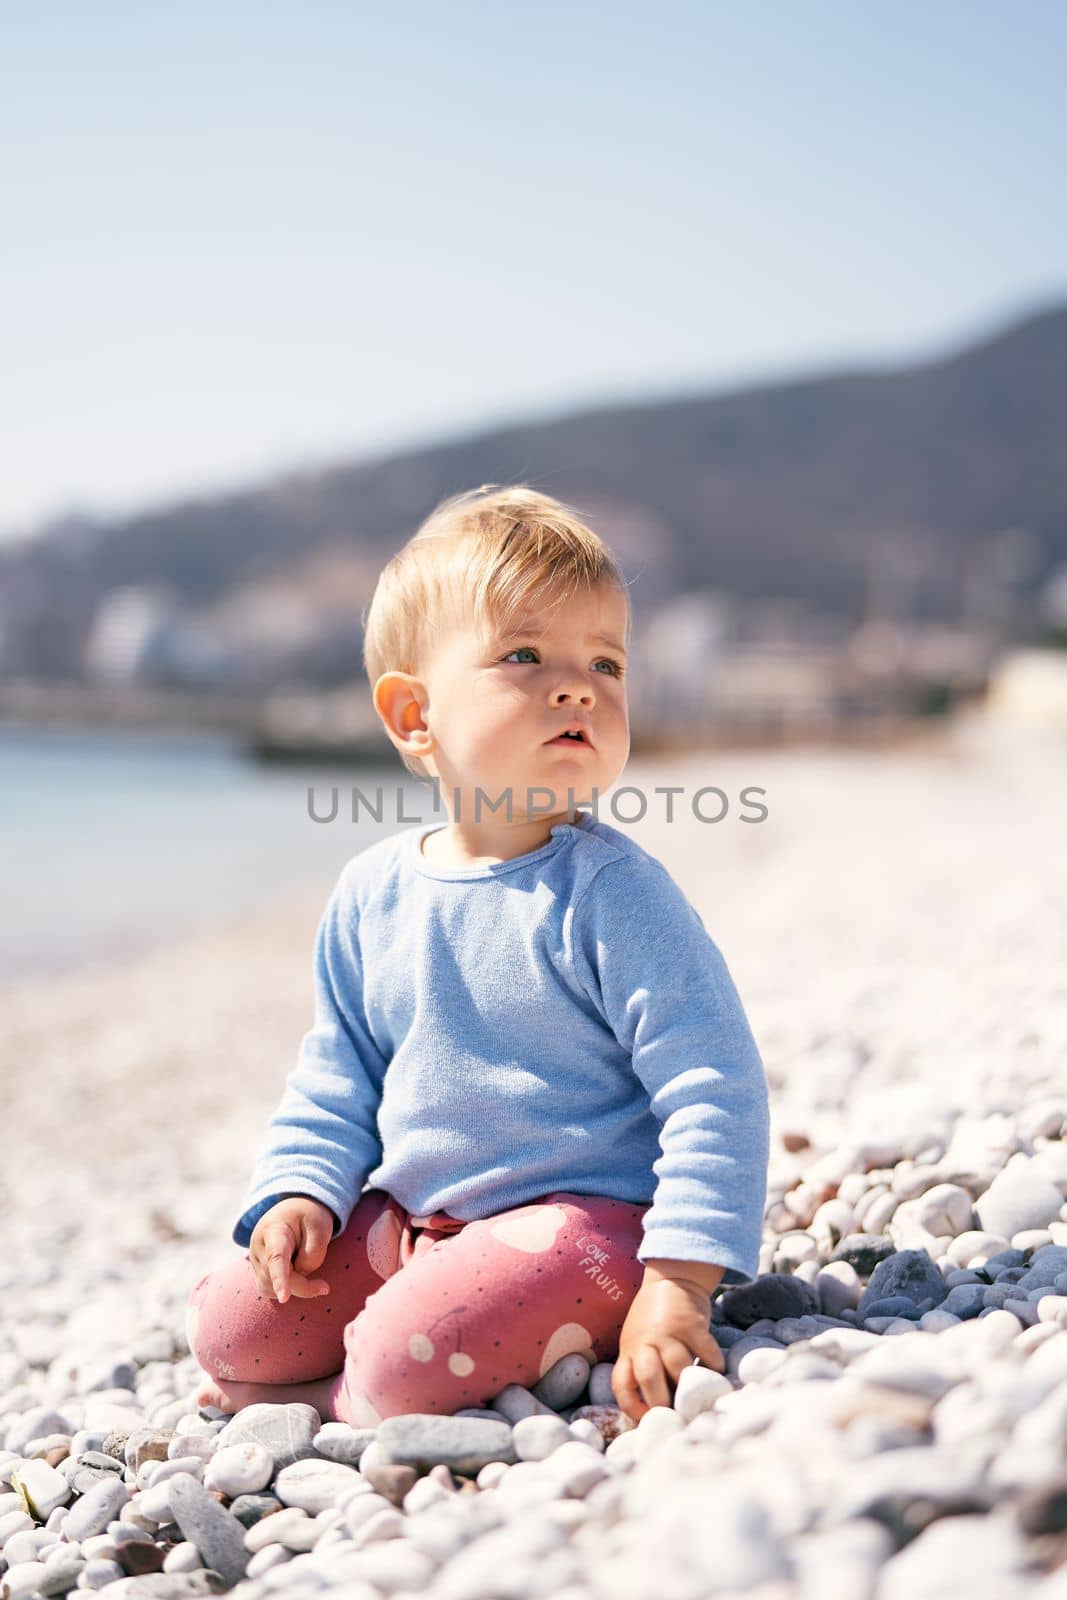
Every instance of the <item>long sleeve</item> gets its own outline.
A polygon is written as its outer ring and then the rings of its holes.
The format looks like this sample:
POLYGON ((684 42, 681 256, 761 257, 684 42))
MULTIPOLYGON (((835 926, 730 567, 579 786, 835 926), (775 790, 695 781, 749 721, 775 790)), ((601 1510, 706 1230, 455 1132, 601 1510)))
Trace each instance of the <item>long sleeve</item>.
POLYGON ((335 1214, 334 1236, 343 1231, 369 1171, 379 1162, 382 1150, 376 1121, 387 1064, 370 1033, 363 1004, 363 973, 356 899, 342 870, 317 928, 313 964, 315 1003, 314 1023, 300 1044, 297 1062, 287 1075, 284 1093, 268 1124, 268 1137, 254 1168, 232 1237, 236 1244, 247 1247, 258 1218, 285 1194, 305 1194, 320 1201, 335 1214))
POLYGON ((573 952, 579 978, 621 1046, 631 1053, 633 1070, 647 1092, 660 1129, 660 1155, 652 1167, 657 1181, 637 1259, 665 1258, 723 1265, 723 1284, 751 1282, 757 1272, 765 1205, 769 1151, 769 1101, 764 1067, 741 1002, 722 955, 696 911, 662 864, 651 857, 608 862, 598 871, 574 908, 573 952))

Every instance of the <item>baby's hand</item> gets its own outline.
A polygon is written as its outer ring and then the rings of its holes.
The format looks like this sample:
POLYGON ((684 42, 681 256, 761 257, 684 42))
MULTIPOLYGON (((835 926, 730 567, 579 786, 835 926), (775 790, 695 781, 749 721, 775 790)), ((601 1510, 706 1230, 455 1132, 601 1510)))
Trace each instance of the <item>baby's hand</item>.
POLYGON ((259 1218, 251 1236, 249 1254, 260 1292, 284 1305, 290 1294, 303 1299, 329 1293, 329 1287, 324 1280, 306 1277, 321 1265, 332 1237, 334 1216, 328 1207, 306 1196, 293 1195, 279 1201, 259 1218))
POLYGON ((635 1296, 621 1331, 619 1357, 613 1370, 612 1387, 618 1405, 635 1423, 653 1406, 670 1406, 673 1400, 668 1387, 676 1385, 682 1371, 697 1355, 704 1366, 719 1372, 725 1371, 725 1358, 709 1329, 710 1293, 695 1283, 667 1281, 646 1281, 635 1296))

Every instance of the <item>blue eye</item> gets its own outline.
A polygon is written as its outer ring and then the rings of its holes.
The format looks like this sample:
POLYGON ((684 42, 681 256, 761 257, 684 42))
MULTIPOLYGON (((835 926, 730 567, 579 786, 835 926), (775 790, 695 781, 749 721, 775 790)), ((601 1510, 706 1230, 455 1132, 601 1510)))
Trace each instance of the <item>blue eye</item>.
MULTIPOLYGON (((622 664, 612 658, 602 658, 598 665, 606 665, 610 670, 608 675, 612 675, 621 678, 625 672, 622 664)), ((536 657, 537 652, 533 647, 521 646, 510 651, 502 660, 509 661, 513 657, 523 652, 536 657)))

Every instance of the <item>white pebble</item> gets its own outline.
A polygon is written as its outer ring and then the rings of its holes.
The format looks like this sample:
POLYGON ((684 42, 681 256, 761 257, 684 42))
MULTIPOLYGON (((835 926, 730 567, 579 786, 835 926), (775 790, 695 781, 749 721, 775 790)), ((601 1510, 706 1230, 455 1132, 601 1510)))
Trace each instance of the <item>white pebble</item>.
POLYGON ((739 1341, 726 1352, 727 1370, 735 1375, 745 1384, 759 1382, 778 1369, 786 1359, 787 1353, 786 1349, 774 1343, 753 1343, 743 1348, 744 1341, 739 1341))
POLYGON ((373 1491, 352 1496, 344 1503, 343 1510, 344 1524, 352 1537, 356 1538, 361 1528, 382 1510, 396 1510, 387 1498, 373 1491))
POLYGON ((690 1365, 681 1372, 675 1388, 673 1407, 685 1424, 691 1422, 695 1416, 713 1408, 720 1395, 733 1390, 726 1376, 711 1369, 690 1365))
POLYGON ((168 1551, 163 1563, 163 1571, 169 1573, 181 1573, 199 1570, 204 1564, 199 1552, 194 1544, 188 1541, 183 1541, 168 1551))
POLYGON ((287 1543, 299 1527, 311 1521, 306 1512, 298 1508, 289 1508, 263 1517, 246 1530, 244 1537, 245 1548, 254 1553, 274 1543, 287 1543))
POLYGON ((561 1496, 566 1492, 561 1483, 546 1471, 547 1462, 535 1461, 519 1461, 508 1468, 496 1489, 501 1501, 511 1507, 535 1507, 561 1496))
POLYGON ((271 1544, 263 1547, 250 1558, 246 1571, 247 1578, 256 1579, 263 1576, 272 1569, 288 1563, 293 1559, 293 1553, 281 1544, 271 1544))
POLYGON ((24 1493, 32 1511, 41 1520, 47 1518, 53 1509, 68 1502, 73 1492, 66 1479, 54 1468, 41 1459, 23 1462, 12 1474, 11 1482, 24 1493))
POLYGON ((39 1591, 41 1583, 47 1576, 47 1569, 42 1561, 29 1561, 13 1565, 4 1573, 2 1581, 5 1600, 20 1600, 39 1591))
POLYGON ((532 1415, 519 1420, 513 1428, 512 1439, 515 1451, 521 1461, 539 1461, 544 1459, 572 1437, 568 1424, 559 1416, 532 1415))
POLYGON ((4 1545, 4 1557, 10 1566, 43 1559, 46 1550, 60 1543, 58 1536, 44 1529, 35 1528, 15 1533, 4 1545))
MULTIPOLYGON (((543 1463, 543 1467, 571 1498, 584 1496, 593 1486, 607 1476, 608 1470, 603 1456, 590 1447, 575 1439, 562 1445, 543 1463)), ((634 1433, 635 1440, 640 1432, 640 1426, 634 1433)))
POLYGON ((274 1473, 274 1457, 261 1443, 248 1441, 220 1448, 205 1466, 203 1482, 208 1489, 220 1491, 231 1499, 243 1494, 259 1492, 269 1484, 274 1473))
POLYGON ((78 1577, 76 1589, 98 1590, 126 1578, 126 1572, 117 1561, 112 1559, 97 1558, 88 1561, 78 1577))
POLYGON ((314 1515, 347 1498, 354 1488, 364 1482, 358 1469, 339 1462, 314 1458, 305 1458, 295 1462, 278 1472, 272 1491, 288 1506, 298 1506, 314 1515))
POLYGON ((402 1538, 405 1528, 405 1518, 394 1506, 385 1506, 364 1521, 354 1534, 354 1541, 357 1546, 362 1547, 383 1541, 402 1538))
POLYGON ((454 1494, 428 1475, 417 1480, 403 1499, 403 1509, 406 1515, 411 1516, 442 1502, 452 1501, 454 1494))

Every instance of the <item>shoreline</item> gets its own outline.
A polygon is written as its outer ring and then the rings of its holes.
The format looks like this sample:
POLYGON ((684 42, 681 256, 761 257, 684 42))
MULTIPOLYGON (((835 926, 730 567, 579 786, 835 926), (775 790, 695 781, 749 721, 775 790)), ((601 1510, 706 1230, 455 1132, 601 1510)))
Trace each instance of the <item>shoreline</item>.
MULTIPOLYGON (((652 818, 628 831, 672 872, 727 960, 764 1058, 779 1119, 791 1119, 790 1081, 801 1061, 873 1048, 886 1030, 897 1035, 897 1057, 917 1071, 941 1038, 958 1054, 984 1027, 1025 1033, 1025 1013, 1044 1002, 1056 1013, 1057 971, 1067 970, 1067 936, 1059 909, 1067 898, 1067 866, 1056 867, 1064 784, 1055 747, 1025 739, 1009 746, 979 731, 952 744, 895 754, 770 752, 722 756, 710 775, 703 754, 663 767, 634 762, 626 775, 639 784, 665 781, 697 787, 712 775, 731 794, 749 781, 766 783, 770 816, 758 826, 713 826, 652 818)), ((235 1192, 313 1016, 312 949, 329 885, 310 879, 265 906, 124 951, 91 966, 0 981, 6 1027, 0 1035, 0 1118, 11 1133, 0 1193, 10 1216, 24 1209, 16 1191, 40 1187, 60 1162, 87 1168, 86 1144, 106 1144, 119 1174, 126 1153, 151 1148, 163 1180, 183 1169, 182 1150, 212 1129, 230 1131, 235 1192)), ((829 1129, 835 1109, 820 1113, 829 1129)))

